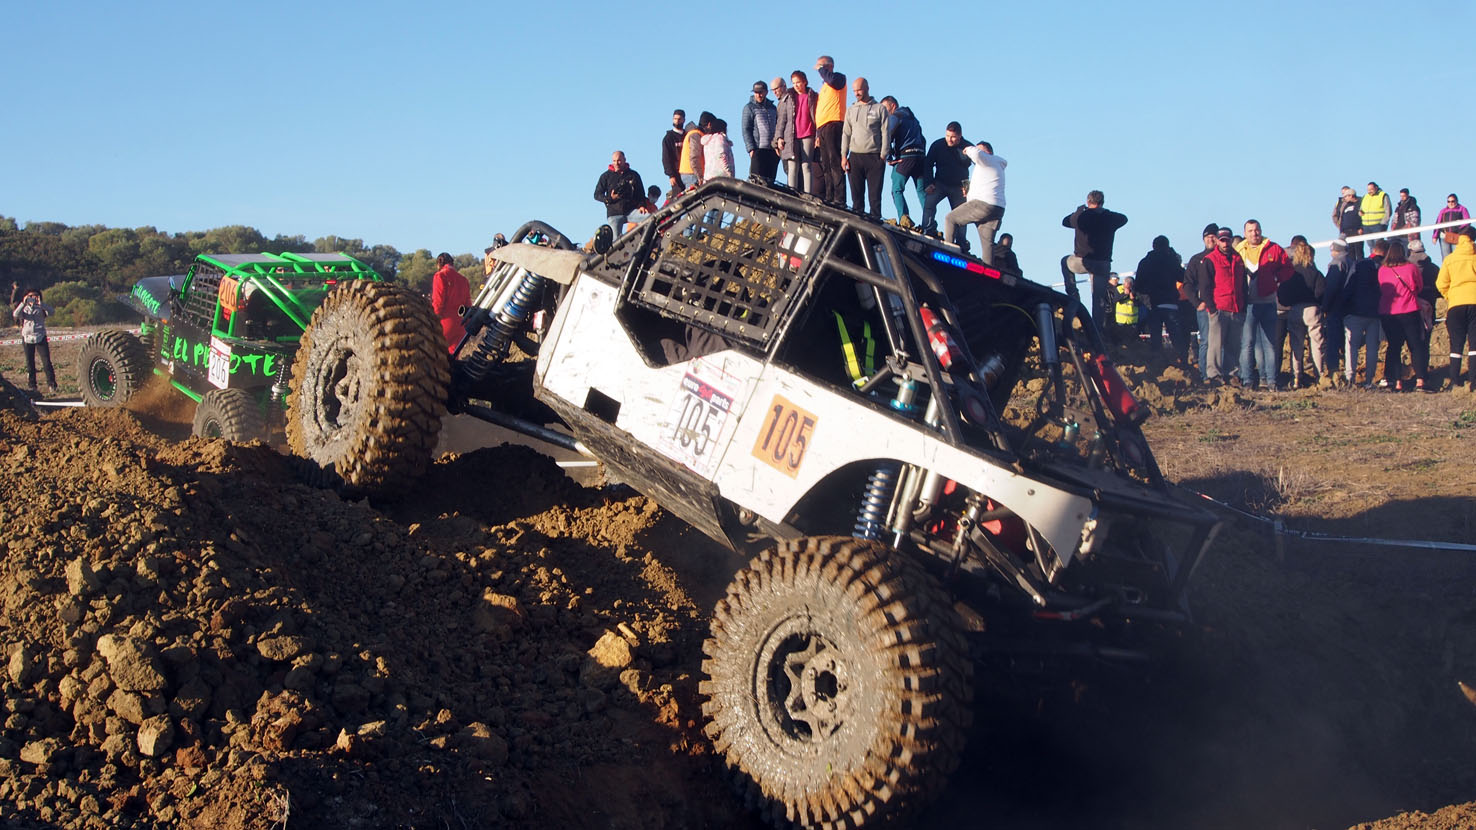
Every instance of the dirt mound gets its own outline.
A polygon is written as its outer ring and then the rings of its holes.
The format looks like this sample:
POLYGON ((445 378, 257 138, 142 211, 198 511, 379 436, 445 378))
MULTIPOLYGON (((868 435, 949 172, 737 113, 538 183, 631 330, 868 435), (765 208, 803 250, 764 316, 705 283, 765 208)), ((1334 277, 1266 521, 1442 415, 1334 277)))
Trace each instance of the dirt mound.
POLYGON ((167 826, 264 828, 289 817, 305 826, 430 826, 546 822, 584 824, 612 805, 558 802, 547 794, 583 772, 595 778, 653 750, 666 771, 652 779, 620 778, 621 798, 669 805, 683 823, 721 825, 730 820, 726 799, 704 796, 704 779, 680 761, 706 752, 689 716, 693 682, 682 670, 697 644, 680 639, 698 610, 636 540, 667 521, 645 498, 580 490, 547 460, 522 449, 485 450, 441 463, 423 489, 389 514, 299 482, 295 464, 267 448, 200 441, 162 443, 125 410, 74 410, 33 424, 0 412, 0 458, 4 458, 3 632, 5 727, 0 739, 0 815, 65 827, 167 826), (691 777, 674 795, 670 783, 691 777))
MULTIPOLYGON (((695 676, 707 617, 738 562, 629 490, 580 488, 536 452, 507 446, 443 458, 415 490, 391 505, 346 500, 305 480, 303 466, 264 447, 188 439, 188 422, 142 396, 137 410, 63 410, 39 418, 0 406, 0 695, 0 823, 7 827, 390 827, 756 827, 718 775, 700 728, 695 676)), ((1334 827, 1419 808, 1365 827, 1380 830, 1469 826, 1472 790, 1476 713, 1456 684, 1476 680, 1476 557, 1274 537, 1268 523, 1235 519, 1197 573, 1192 601, 1201 622, 1160 670, 1075 675, 1064 683, 984 674, 970 747, 954 783, 923 824, 1011 828, 1334 827)), ((1197 390, 1168 370, 1125 367, 1155 412, 1144 427, 1170 480, 1298 529, 1357 536, 1470 540, 1476 520, 1476 473, 1461 450, 1476 422, 1471 398, 1331 391, 1276 394, 1197 390)))

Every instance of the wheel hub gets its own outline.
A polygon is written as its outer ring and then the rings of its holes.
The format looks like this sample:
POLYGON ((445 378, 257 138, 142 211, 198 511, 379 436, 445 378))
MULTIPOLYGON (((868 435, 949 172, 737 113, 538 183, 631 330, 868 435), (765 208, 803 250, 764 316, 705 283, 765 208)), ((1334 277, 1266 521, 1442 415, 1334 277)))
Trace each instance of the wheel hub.
POLYGON ((99 397, 105 400, 110 400, 116 392, 116 382, 112 368, 109 362, 98 358, 91 365, 89 375, 92 388, 99 397))
POLYGON ((755 698, 760 704, 760 715, 766 730, 777 743, 819 744, 831 739, 844 726, 850 710, 850 680, 844 656, 832 640, 814 629, 813 620, 808 617, 791 617, 774 629, 761 650, 755 678, 755 698))

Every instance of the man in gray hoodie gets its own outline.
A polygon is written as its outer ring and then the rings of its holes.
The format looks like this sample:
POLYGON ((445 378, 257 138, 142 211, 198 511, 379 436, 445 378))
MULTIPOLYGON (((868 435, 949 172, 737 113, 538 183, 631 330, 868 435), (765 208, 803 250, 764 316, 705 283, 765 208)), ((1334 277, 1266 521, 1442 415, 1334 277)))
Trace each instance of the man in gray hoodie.
POLYGON ((871 97, 867 80, 859 76, 853 83, 855 102, 846 109, 842 133, 841 148, 842 167, 847 173, 853 200, 853 209, 858 213, 863 212, 862 197, 864 189, 867 200, 866 212, 877 219, 881 218, 882 181, 886 166, 885 157, 890 139, 888 122, 890 115, 885 106, 871 97))

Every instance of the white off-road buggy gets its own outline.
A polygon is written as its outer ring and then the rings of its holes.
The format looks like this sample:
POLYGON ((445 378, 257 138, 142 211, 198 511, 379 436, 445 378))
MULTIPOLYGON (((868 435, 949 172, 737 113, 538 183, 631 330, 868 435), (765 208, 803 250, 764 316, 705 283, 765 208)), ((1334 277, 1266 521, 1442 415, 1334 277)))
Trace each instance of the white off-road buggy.
MULTIPOLYGON (((854 827, 905 816, 936 795, 957 763, 970 726, 973 666, 980 657, 1007 651, 1128 658, 1134 628, 1186 621, 1186 582, 1219 526, 1213 515, 1167 488, 1138 426, 1143 416, 1077 301, 964 256, 946 244, 776 187, 718 179, 680 198, 600 253, 582 254, 541 222, 521 228, 463 318, 469 333, 447 364, 409 371, 398 363, 418 351, 401 342, 427 327, 401 324, 424 303, 385 283, 349 283, 310 322, 294 372, 288 432, 295 449, 361 492, 384 495, 404 486, 428 459, 388 458, 382 435, 432 431, 444 410, 468 412, 589 453, 625 482, 715 539, 754 555, 714 610, 702 668, 706 731, 749 804, 777 826, 854 827)), ((427 452, 427 440, 401 440, 396 446, 427 452)))

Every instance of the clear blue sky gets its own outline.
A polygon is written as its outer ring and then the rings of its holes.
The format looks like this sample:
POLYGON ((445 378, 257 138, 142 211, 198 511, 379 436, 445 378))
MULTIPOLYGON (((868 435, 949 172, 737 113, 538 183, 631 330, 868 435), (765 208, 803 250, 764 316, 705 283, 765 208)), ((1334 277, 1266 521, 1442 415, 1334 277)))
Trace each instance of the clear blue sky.
POLYGON ((1118 235, 1116 268, 1129 270, 1161 232, 1186 256, 1198 248, 1202 225, 1259 218, 1271 239, 1330 236, 1329 214, 1339 186, 1376 180, 1391 193, 1409 186, 1431 219, 1450 190, 1476 205, 1476 121, 1469 93, 1476 84, 1476 2, 1009 3, 967 4, 849 2, 828 7, 726 2, 691 5, 586 3, 180 2, 47 2, 11 6, 0 29, 0 68, 6 81, 0 136, 0 213, 17 219, 186 231, 243 223, 268 234, 341 235, 401 249, 479 253, 494 235, 538 217, 583 240, 604 217, 591 192, 613 149, 623 149, 648 183, 662 183, 658 142, 674 107, 713 111, 736 127, 752 81, 811 67, 826 52, 849 77, 867 76, 874 96, 894 95, 916 112, 930 141, 953 119, 1008 160, 1005 230, 1013 233, 1026 276, 1052 283, 1072 238, 1059 222, 1095 187, 1131 221, 1118 235))

